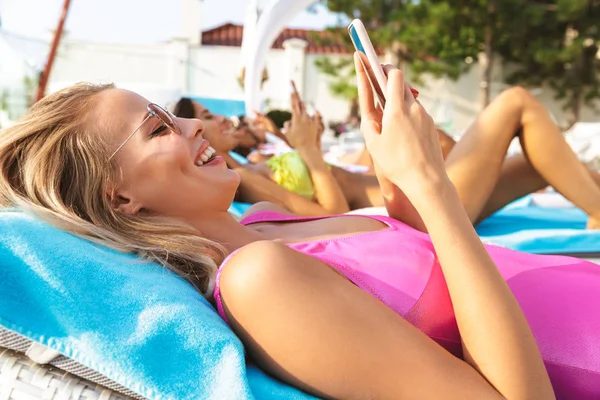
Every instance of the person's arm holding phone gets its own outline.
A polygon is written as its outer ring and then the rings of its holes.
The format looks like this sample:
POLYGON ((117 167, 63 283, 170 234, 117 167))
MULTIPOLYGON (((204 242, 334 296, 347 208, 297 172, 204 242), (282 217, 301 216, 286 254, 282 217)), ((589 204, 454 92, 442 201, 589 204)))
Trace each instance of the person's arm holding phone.
POLYGON ((292 110, 292 118, 290 128, 286 135, 290 143, 296 150, 304 162, 310 174, 315 190, 316 199, 319 204, 329 212, 333 214, 338 214, 350 211, 348 202, 339 184, 331 172, 328 165, 324 161, 320 146, 320 128, 313 118, 309 116, 303 103, 292 81, 292 92, 291 96, 292 110))
POLYGON ((401 190, 419 212, 429 232, 449 291, 462 341, 465 361, 487 381, 491 387, 507 399, 555 399, 553 391, 536 342, 520 307, 477 235, 457 194, 446 173, 438 136, 431 118, 411 94, 402 71, 387 65, 388 95, 383 115, 377 113, 364 69, 356 56, 355 64, 359 81, 359 96, 364 119, 369 120, 363 131, 367 147, 383 174, 401 190))
MULTIPOLYGON (((378 104, 370 111, 374 115, 362 115, 361 126, 361 131, 376 129, 380 129, 380 125, 370 126, 376 121, 381 121, 386 100, 387 77, 381 65, 362 22, 354 19, 347 29, 357 52, 354 60, 361 65, 361 69, 364 79, 359 80, 359 91, 365 92, 369 91, 378 104)), ((381 169, 373 159, 373 168, 377 177, 388 215, 393 218, 425 233, 426 228, 417 211, 405 194, 381 172, 381 169)), ((417 98, 418 92, 411 88, 412 94, 417 98)), ((362 114, 366 110, 361 110, 362 114)))

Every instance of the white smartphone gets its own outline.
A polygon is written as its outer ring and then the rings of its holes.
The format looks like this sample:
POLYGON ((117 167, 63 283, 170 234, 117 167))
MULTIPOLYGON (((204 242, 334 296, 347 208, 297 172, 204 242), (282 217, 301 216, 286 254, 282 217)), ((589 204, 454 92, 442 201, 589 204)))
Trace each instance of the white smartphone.
POLYGON ((354 19, 347 28, 351 39, 355 47, 359 54, 362 65, 367 73, 368 79, 379 103, 382 108, 385 106, 387 79, 383 69, 372 44, 369 38, 363 23, 358 19, 354 19))

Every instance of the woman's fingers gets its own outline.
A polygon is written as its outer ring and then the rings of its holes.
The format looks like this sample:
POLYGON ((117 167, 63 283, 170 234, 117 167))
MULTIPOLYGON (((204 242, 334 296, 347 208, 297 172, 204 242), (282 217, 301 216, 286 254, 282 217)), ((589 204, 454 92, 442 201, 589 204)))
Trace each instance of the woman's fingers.
POLYGON ((295 100, 297 107, 297 113, 302 114, 306 113, 306 109, 304 104, 298 92, 295 82, 291 79, 292 95, 292 96, 295 100))
POLYGON ((371 87, 362 61, 358 52, 354 52, 354 60, 357 77, 357 83, 359 102, 361 113, 364 118, 373 118, 376 114, 376 109, 374 103, 373 92, 371 87))
POLYGON ((299 102, 299 100, 294 82, 290 80, 291 88, 291 95, 290 93, 291 98, 292 112, 292 117, 298 117, 301 113, 299 102))
POLYGON ((382 66, 388 78, 388 97, 395 95, 398 95, 395 100, 398 101, 402 99, 407 108, 410 108, 416 100, 416 96, 418 96, 418 92, 407 83, 404 78, 404 72, 390 64, 382 66))
POLYGON ((387 93, 388 97, 387 101, 392 103, 390 105, 400 105, 405 110, 410 109, 415 102, 414 96, 410 89, 410 87, 405 81, 404 76, 404 72, 394 67, 389 68, 386 66, 388 81, 387 93))

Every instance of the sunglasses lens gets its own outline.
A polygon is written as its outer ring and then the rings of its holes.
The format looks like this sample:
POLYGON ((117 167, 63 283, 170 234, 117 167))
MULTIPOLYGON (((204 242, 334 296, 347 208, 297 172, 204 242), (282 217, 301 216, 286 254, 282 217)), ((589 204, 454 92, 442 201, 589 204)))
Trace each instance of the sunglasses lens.
POLYGON ((160 106, 156 104, 149 104, 148 109, 155 113, 156 116, 166 125, 172 130, 176 133, 181 134, 179 127, 175 121, 173 115, 169 112, 160 106))

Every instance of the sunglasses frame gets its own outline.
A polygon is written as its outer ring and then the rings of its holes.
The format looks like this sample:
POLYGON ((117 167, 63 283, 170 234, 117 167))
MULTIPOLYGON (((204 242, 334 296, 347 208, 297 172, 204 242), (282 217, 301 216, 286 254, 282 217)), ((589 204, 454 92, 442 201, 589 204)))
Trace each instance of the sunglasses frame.
POLYGON ((111 155, 108 160, 110 161, 117 153, 142 127, 150 118, 155 117, 166 127, 176 134, 182 135, 181 129, 176 122, 174 115, 167 110, 159 105, 155 103, 148 103, 147 108, 148 114, 138 127, 126 138, 123 142, 111 155), (161 114, 165 116, 168 120, 166 121, 161 115, 161 114))

